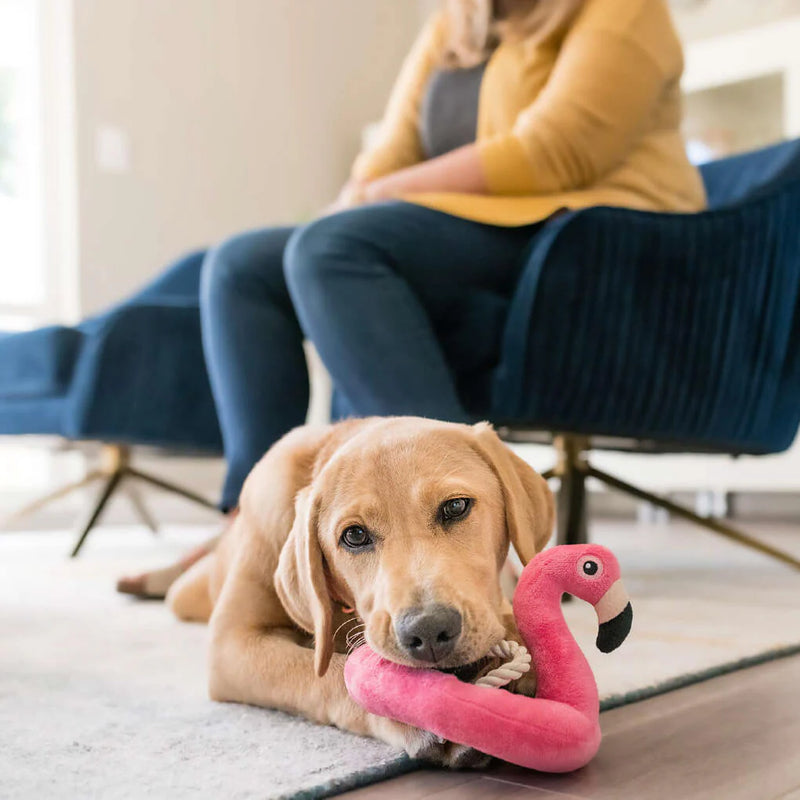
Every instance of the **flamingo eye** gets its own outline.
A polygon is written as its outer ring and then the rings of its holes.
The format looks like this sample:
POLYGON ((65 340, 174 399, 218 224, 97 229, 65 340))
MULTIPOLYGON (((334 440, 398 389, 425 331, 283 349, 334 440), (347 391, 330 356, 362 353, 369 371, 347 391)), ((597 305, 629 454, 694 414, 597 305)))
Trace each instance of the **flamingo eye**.
POLYGON ((578 574, 582 577, 592 579, 597 579, 603 574, 603 566, 601 561, 593 557, 588 556, 580 559, 577 565, 578 574))

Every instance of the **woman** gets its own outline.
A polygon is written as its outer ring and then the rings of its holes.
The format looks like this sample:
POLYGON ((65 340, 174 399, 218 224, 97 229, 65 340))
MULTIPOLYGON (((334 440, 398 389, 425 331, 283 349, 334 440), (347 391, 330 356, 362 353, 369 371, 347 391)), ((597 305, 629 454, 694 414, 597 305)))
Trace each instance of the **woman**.
MULTIPOLYGON (((665 0, 448 0, 426 25, 405 62, 390 99, 377 141, 356 160, 351 178, 328 215, 300 229, 267 229, 237 236, 208 253, 203 268, 201 298, 204 344, 228 462, 221 507, 235 509, 241 484, 255 462, 276 439, 305 419, 309 390, 302 341, 310 338, 351 410, 360 415, 412 414, 456 421, 470 420, 459 381, 479 369, 486 354, 477 341, 473 354, 452 351, 447 334, 457 323, 472 290, 511 294, 521 267, 521 255, 543 221, 563 209, 605 204, 663 211, 699 211, 705 201, 701 177, 688 162, 679 129, 682 52, 665 0)), ((150 580, 149 593, 164 592, 150 580)), ((160 581, 168 585, 177 566, 160 581)))

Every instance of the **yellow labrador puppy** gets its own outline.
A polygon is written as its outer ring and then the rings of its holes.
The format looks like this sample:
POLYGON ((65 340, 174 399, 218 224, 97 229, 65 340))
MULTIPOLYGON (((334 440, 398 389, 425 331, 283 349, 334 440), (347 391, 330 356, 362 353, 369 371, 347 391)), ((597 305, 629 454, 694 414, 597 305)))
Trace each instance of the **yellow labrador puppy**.
MULTIPOLYGON (((342 678, 349 634, 392 661, 413 666, 461 671, 468 679, 486 665, 485 653, 501 639, 516 636, 510 607, 501 590, 500 575, 511 543, 525 563, 548 542, 553 522, 553 500, 544 480, 500 441, 488 423, 469 426, 408 417, 351 420, 333 426, 296 428, 273 446, 248 476, 241 495, 240 512, 215 552, 197 564, 176 582, 167 597, 172 609, 182 619, 211 622, 210 693, 213 699, 277 708, 353 732, 378 737, 411 753, 449 764, 465 763, 466 748, 439 744, 426 732, 366 713, 349 698, 342 678)), ((516 691, 531 692, 535 679, 529 677, 516 691)))

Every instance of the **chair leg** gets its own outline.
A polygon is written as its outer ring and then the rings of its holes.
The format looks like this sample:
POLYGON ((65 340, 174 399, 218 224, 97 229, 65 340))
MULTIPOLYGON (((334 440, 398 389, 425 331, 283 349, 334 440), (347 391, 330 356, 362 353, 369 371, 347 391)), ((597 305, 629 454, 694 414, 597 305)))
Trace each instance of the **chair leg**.
POLYGON ((585 475, 578 471, 571 471, 562 477, 557 496, 557 545, 565 545, 584 544, 588 542, 588 532, 586 500, 585 475))
POLYGON ((149 530, 154 534, 159 534, 159 529, 158 524, 145 503, 138 489, 130 480, 124 483, 123 491, 127 496, 136 514, 149 530))
POLYGON ((14 511, 0 522, 0 528, 8 528, 14 523, 37 512, 51 503, 89 485, 102 477, 103 473, 98 470, 93 470, 85 475, 82 479, 68 484, 34 500, 21 508, 14 511))
POLYGON ((586 473, 587 466, 584 456, 584 443, 577 437, 557 436, 554 442, 558 459, 557 465, 551 472, 561 480, 557 496, 557 544, 562 545, 585 544, 588 540, 586 473))
MULTIPOLYGON (((177 494, 204 507, 217 511, 216 505, 207 499, 189 490, 130 467, 130 447, 123 445, 103 445, 100 457, 100 468, 91 471, 82 479, 62 487, 32 502, 0 521, 0 528, 8 527, 13 522, 40 509, 50 503, 97 481, 102 482, 97 496, 78 529, 78 537, 71 553, 71 558, 78 555, 91 531, 95 526, 112 495, 126 477, 136 478, 163 490, 177 494)), ((135 511, 145 525, 154 533, 158 533, 158 525, 135 486, 127 485, 125 490, 135 511)))
POLYGON ((69 557, 75 558, 78 555, 84 544, 89 534, 96 524, 104 509, 112 495, 118 486, 123 476, 123 472, 119 470, 110 474, 101 488, 96 501, 89 511, 84 522, 79 529, 79 534, 74 547, 69 557))
POLYGON ((729 525, 714 517, 703 517, 667 499, 645 491, 587 464, 586 475, 594 478, 614 489, 664 509, 676 516, 680 517, 723 536, 749 548, 765 554, 794 568, 800 570, 800 560, 788 553, 765 543, 729 525))
POLYGON ((130 467, 126 468, 126 474, 136 478, 163 490, 183 497, 188 500, 204 507, 218 511, 217 506, 206 498, 189 490, 172 483, 130 467))

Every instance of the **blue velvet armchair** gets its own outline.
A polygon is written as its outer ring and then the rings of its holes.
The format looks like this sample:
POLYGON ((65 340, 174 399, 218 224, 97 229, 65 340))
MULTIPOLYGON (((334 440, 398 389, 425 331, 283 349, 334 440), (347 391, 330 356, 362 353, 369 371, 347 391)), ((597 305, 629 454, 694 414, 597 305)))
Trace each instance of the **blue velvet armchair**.
POLYGON ((564 543, 586 539, 585 480, 589 476, 800 568, 799 560, 756 540, 719 519, 708 519, 593 468, 587 455, 593 446, 666 452, 707 452, 760 455, 782 451, 790 447, 800 423, 800 140, 708 164, 703 169, 710 209, 700 214, 669 215, 600 207, 567 213, 552 221, 534 242, 506 319, 501 359, 492 377, 492 417, 510 440, 534 440, 539 432, 557 432, 559 492, 559 539, 564 543))
MULTIPOLYGON (((465 304, 463 331, 454 324, 443 344, 458 374, 465 402, 476 415, 491 418, 509 441, 554 441, 560 457, 550 475, 559 477, 559 540, 574 543, 586 539, 585 484, 589 476, 800 568, 800 561, 737 530, 722 520, 703 517, 598 470, 589 461, 590 450, 605 447, 663 452, 774 453, 789 448, 800 422, 800 140, 709 164, 703 168, 710 209, 697 215, 659 214, 602 207, 568 212, 551 221, 533 240, 514 297, 480 296, 465 304), (458 370, 459 353, 467 353, 472 364, 477 350, 486 353, 482 368, 467 375, 458 370)), ((134 297, 75 328, 53 327, 27 333, 0 335, 0 434, 44 433, 112 443, 111 466, 102 473, 101 496, 82 527, 76 552, 114 489, 126 477, 140 478, 206 503, 202 498, 134 470, 128 462, 127 445, 138 444, 220 453, 221 439, 202 354, 198 305, 199 254, 184 259, 134 297)), ((350 412, 340 393, 334 395, 333 417, 350 412)))
MULTIPOLYGON (((125 481, 140 480, 211 507, 210 502, 191 491, 136 470, 130 463, 129 445, 145 445, 182 452, 222 453, 221 437, 202 352, 198 298, 201 253, 188 256, 126 301, 74 327, 52 326, 28 332, 0 334, 0 435, 19 434, 56 435, 72 441, 98 441, 106 444, 103 465, 78 482, 32 504, 35 508, 80 486, 98 483, 98 496, 81 525, 73 555, 77 553, 114 492, 125 481)), ((148 525, 155 523, 137 499, 137 506, 148 525)))

